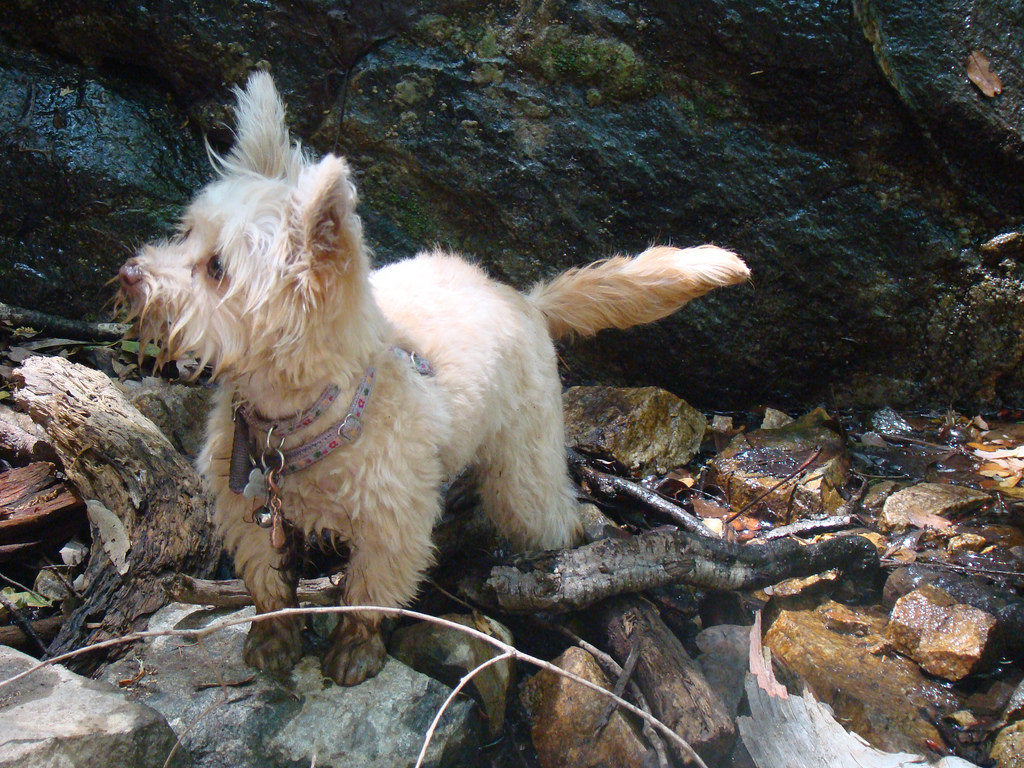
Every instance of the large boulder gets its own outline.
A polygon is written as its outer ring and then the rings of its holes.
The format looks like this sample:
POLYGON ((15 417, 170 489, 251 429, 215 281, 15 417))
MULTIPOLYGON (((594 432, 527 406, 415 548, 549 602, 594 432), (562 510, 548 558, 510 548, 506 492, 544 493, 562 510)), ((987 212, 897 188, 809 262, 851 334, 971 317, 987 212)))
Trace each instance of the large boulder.
MULTIPOLYGON (((127 768, 160 768, 175 750, 176 736, 160 713, 145 705, 128 701, 115 685, 88 680, 58 665, 52 665, 38 670, 0 689, 0 767, 5 768, 41 768, 70 765, 106 765, 127 768)), ((0 679, 5 681, 34 667, 38 660, 0 644, 0 679)), ((169 765, 184 765, 180 753, 169 765)))
MULTIPOLYGON (((647 6, 609 0, 511 5, 452 3, 291 4, 234 0, 209 11, 179 0, 148 4, 0 0, 0 30, 19 53, 43 48, 46 68, 64 67, 150 111, 172 159, 164 178, 180 189, 193 186, 201 130, 223 148, 230 88, 255 66, 270 66, 288 100, 296 135, 316 150, 349 155, 361 189, 366 230, 382 262, 439 242, 472 254, 498 276, 520 286, 565 267, 659 241, 683 245, 712 241, 739 251, 754 269, 754 287, 716 292, 663 323, 574 345, 563 354, 571 382, 661 386, 705 408, 831 398, 838 404, 943 404, 1019 400, 1024 393, 1024 311, 1021 307, 1024 208, 1019 91, 987 97, 966 77, 967 56, 981 51, 1007 84, 1020 81, 1024 14, 1013 0, 857 0, 854 13, 840 0, 714 0, 647 6)), ((94 223, 109 244, 81 243, 67 231, 45 249, 11 240, 7 264, 35 257, 40 275, 61 248, 86 264, 73 291, 98 298, 117 244, 140 239, 113 224, 137 208, 98 192, 94 199, 112 201, 112 221, 94 223)), ((71 161, 8 148, 2 172, 35 195, 71 161)), ((0 115, 0 133, 51 119, 46 99, 27 100, 22 84, 16 108, 0 115)), ((64 282, 17 296, 53 309, 64 282)), ((14 207, 7 203, 0 224, 6 231, 34 233, 14 207)), ((94 153, 84 144, 67 156, 87 165, 94 153)), ((120 153, 141 158, 134 140, 125 140, 120 153)), ((96 131, 108 130, 113 117, 99 111, 96 131)), ((65 310, 86 312, 80 299, 65 310)), ((44 282, 18 272, 30 286, 44 282)))

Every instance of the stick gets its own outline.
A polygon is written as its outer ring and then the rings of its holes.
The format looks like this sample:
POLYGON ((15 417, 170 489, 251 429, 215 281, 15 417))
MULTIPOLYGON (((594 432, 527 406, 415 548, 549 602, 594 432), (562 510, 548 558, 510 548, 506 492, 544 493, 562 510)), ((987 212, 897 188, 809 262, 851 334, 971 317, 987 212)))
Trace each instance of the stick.
POLYGON ((659 494, 625 478, 602 472, 588 465, 583 455, 571 450, 567 450, 568 461, 571 468, 582 482, 587 481, 588 488, 604 499, 611 500, 624 496, 647 506, 656 512, 668 518, 679 527, 692 533, 717 539, 718 537, 696 516, 688 512, 659 494))
POLYGON ((0 303, 0 322, 7 322, 17 326, 28 326, 40 331, 74 339, 90 341, 118 341, 129 331, 129 326, 118 323, 96 323, 74 320, 47 314, 38 311, 0 303))

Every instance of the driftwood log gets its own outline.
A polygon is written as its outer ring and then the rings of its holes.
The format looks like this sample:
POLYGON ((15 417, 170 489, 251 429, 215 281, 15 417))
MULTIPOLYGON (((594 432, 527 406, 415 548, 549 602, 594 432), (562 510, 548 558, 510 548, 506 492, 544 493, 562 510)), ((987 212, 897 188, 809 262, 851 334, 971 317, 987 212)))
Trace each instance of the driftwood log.
MULTIPOLYGON (((14 400, 42 425, 59 456, 67 476, 87 501, 95 500, 112 512, 123 526, 130 544, 123 576, 104 551, 102 537, 95 530, 91 556, 85 576, 87 585, 83 603, 71 614, 48 650, 54 655, 141 629, 145 619, 167 601, 164 585, 176 572, 205 577, 211 575, 220 554, 208 524, 208 501, 196 472, 154 425, 129 404, 104 374, 57 357, 30 357, 12 375, 18 386, 14 400)), ((88 656, 75 666, 87 672, 96 668, 98 659, 88 656)))
POLYGON ((837 537, 806 546, 786 539, 757 546, 744 546, 674 530, 656 530, 627 538, 601 540, 573 550, 545 553, 492 568, 484 592, 505 611, 514 613, 539 611, 561 612, 579 610, 610 596, 678 583, 714 589, 753 589, 768 586, 789 578, 804 577, 837 568, 854 579, 872 579, 878 572, 878 554, 872 542, 859 536, 837 537))
MULTIPOLYGON (((711 765, 722 764, 731 753, 736 737, 736 727, 729 711, 707 681, 697 663, 690 658, 679 640, 665 624, 655 608, 643 599, 630 596, 607 600, 595 608, 595 629, 616 660, 622 664, 634 646, 640 647, 633 676, 642 692, 652 714, 670 727, 697 751, 703 760, 711 765)), ((670 741, 668 746, 680 764, 687 764, 687 756, 670 741)))

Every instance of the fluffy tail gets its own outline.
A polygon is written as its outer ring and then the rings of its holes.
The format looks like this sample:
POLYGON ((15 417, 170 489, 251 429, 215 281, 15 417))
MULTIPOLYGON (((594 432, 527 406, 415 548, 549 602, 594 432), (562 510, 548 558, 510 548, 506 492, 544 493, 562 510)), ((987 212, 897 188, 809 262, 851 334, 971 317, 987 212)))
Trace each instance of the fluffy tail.
POLYGON ((734 254, 714 246, 706 245, 692 248, 652 247, 634 258, 618 256, 580 268, 571 269, 548 281, 541 281, 526 296, 545 316, 551 336, 556 339, 573 334, 588 336, 606 328, 626 328, 656 321, 673 313, 689 301, 715 288, 745 282, 751 274, 744 262, 734 254))

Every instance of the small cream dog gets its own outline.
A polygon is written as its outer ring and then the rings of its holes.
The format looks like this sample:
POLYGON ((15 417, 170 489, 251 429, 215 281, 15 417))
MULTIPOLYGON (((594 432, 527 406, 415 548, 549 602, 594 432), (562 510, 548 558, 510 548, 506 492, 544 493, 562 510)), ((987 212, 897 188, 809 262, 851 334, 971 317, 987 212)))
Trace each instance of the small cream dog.
MULTIPOLYGON (((141 339, 160 339, 165 356, 195 356, 211 365, 220 385, 199 464, 216 497, 215 523, 261 613, 296 605, 296 584, 291 531, 334 535, 347 541, 352 552, 343 590, 346 604, 396 607, 409 603, 432 559, 431 530, 441 511, 441 484, 466 467, 473 467, 483 506, 501 532, 522 549, 563 548, 577 542, 579 523, 564 456, 560 387, 552 338, 654 322, 711 289, 744 281, 750 273, 740 258, 716 247, 652 248, 633 258, 617 257, 565 273, 520 295, 456 255, 434 250, 372 272, 356 208, 357 196, 346 161, 330 154, 317 163, 290 142, 280 99, 269 74, 255 73, 238 96, 236 144, 225 158, 216 158, 220 176, 199 193, 183 217, 178 237, 145 248, 121 267, 119 300, 135 318, 141 339)), ((323 663, 324 674, 351 686, 378 673, 386 657, 378 613, 345 614, 323 663)), ((274 672, 288 671, 301 653, 300 622, 291 617, 253 623, 243 653, 248 664, 274 672)))

